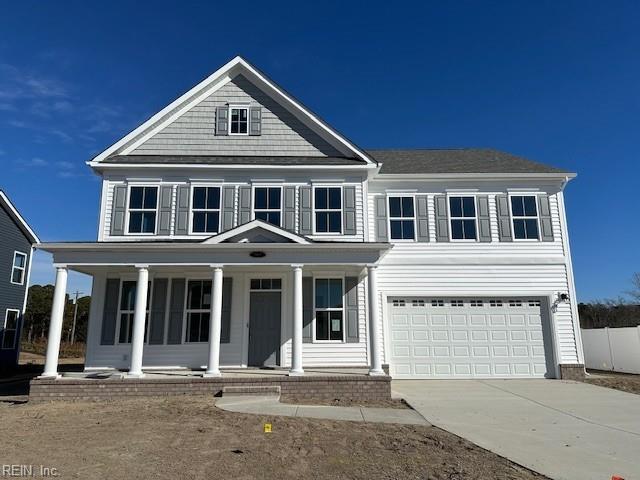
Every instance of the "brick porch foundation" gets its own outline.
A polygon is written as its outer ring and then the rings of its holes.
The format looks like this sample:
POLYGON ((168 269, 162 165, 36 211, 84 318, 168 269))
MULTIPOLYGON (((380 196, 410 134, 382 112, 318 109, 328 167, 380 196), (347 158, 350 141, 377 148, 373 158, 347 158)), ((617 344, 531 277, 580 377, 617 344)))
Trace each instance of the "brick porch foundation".
POLYGON ((582 364, 561 364, 560 369, 561 379, 579 381, 584 381, 585 377, 585 366, 582 364))
POLYGON ((43 402, 55 400, 77 401, 82 400, 96 401, 130 397, 143 397, 193 395, 219 395, 224 386, 280 386, 281 398, 286 401, 291 399, 371 401, 387 400, 391 399, 391 378, 387 376, 335 376, 330 376, 271 377, 227 378, 191 378, 93 379, 63 379, 53 380, 35 379, 30 382, 29 402, 43 402))

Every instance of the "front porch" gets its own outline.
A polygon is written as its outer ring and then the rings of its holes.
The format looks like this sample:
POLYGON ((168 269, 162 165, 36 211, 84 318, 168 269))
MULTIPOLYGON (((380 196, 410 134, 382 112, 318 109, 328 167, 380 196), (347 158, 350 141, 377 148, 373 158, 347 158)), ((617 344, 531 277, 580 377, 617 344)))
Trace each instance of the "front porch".
POLYGON ((201 389, 216 389, 219 385, 247 378, 293 385, 287 378, 299 376, 313 377, 312 382, 345 382, 351 379, 386 375, 382 369, 381 325, 376 284, 377 262, 389 248, 388 244, 344 242, 315 242, 257 221, 204 241, 49 244, 42 248, 54 254, 57 273, 49 339, 44 374, 33 384, 37 389, 54 390, 55 381, 68 390, 74 385, 91 390, 97 385, 148 390, 152 384, 155 391, 176 381, 182 393, 185 385, 196 385, 201 389), (59 377, 57 365, 67 273, 69 268, 93 276, 92 302, 88 328, 85 374, 80 378, 59 377), (328 367, 347 367, 356 371, 328 372, 316 369, 328 367), (258 375, 248 367, 270 367, 258 375), (220 381, 194 382, 197 376, 220 381))
POLYGON ((368 368, 306 368, 304 376, 289 376, 287 369, 264 369, 241 368, 237 369, 222 369, 219 377, 203 377, 202 371, 184 370, 175 370, 147 372, 143 378, 132 378, 118 371, 86 372, 66 373, 55 379, 38 378, 31 380, 29 400, 35 402, 58 400, 85 401, 113 400, 118 398, 135 397, 192 395, 207 395, 220 396, 224 387, 277 387, 280 392, 280 398, 285 402, 302 400, 331 401, 336 400, 356 402, 386 401, 391 398, 391 379, 388 375, 370 376, 368 368))

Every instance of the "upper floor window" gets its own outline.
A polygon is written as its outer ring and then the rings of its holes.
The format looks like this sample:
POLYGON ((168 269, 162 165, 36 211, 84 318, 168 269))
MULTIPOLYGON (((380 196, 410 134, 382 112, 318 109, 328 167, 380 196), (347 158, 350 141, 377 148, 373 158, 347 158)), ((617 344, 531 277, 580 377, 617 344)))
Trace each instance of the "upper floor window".
POLYGON ((220 187, 193 187, 192 212, 192 229, 193 233, 218 233, 220 221, 220 206, 221 202, 220 193, 220 187))
POLYGON ((23 285, 25 277, 27 256, 25 253, 14 251, 13 261, 11 275, 11 283, 19 285, 23 285))
MULTIPOLYGON (((137 281, 122 281, 120 301, 118 339, 118 343, 131 343, 132 339, 133 324, 135 311, 135 302, 137 286, 137 281)), ((147 289, 147 306, 145 324, 145 338, 148 321, 151 288, 147 289)))
POLYGON ((470 196, 453 196, 449 198, 451 233, 451 240, 475 240, 477 239, 475 198, 470 196))
POLYGON ((415 225, 414 198, 410 196, 404 197, 389 197, 389 212, 390 232, 392 240, 411 240, 415 239, 415 225))
POLYGON ((256 187, 254 191, 254 214, 255 218, 277 226, 281 226, 281 187, 256 187))
POLYGON ((187 313, 186 338, 186 342, 207 342, 209 338, 209 325, 211 306, 211 302, 212 282, 208 280, 192 280, 188 282, 186 315, 187 313))
POLYGON ((130 190, 129 205, 129 216, 128 233, 154 234, 156 229, 156 224, 158 193, 158 186, 132 186, 130 190))
POLYGON ((7 309, 5 313, 4 326, 4 333, 2 337, 2 342, 1 349, 14 349, 16 342, 16 337, 18 326, 18 321, 20 316, 20 312, 15 309, 7 309))
POLYGON ((339 278, 334 279, 315 279, 315 340, 324 340, 343 341, 344 337, 343 306, 343 280, 339 278))
POLYGON ((316 187, 314 194, 315 228, 315 233, 341 233, 342 229, 342 210, 341 187, 316 187))
POLYGON ((249 107, 230 107, 229 135, 248 135, 248 115, 249 107))
POLYGON ((511 196, 511 209, 514 234, 514 239, 539 239, 538 220, 538 215, 535 196, 511 196))

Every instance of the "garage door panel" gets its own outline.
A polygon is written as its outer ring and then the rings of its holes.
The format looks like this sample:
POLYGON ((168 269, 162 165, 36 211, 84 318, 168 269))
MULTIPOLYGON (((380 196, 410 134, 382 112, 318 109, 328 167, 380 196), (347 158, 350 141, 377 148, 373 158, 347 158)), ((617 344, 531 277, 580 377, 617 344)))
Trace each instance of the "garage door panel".
POLYGON ((484 342, 488 341, 489 336, 489 332, 485 330, 472 330, 471 333, 471 340, 475 342, 484 342))
POLYGON ((434 314, 435 315, 431 315, 431 320, 430 325, 438 327, 439 326, 447 326, 448 324, 447 317, 446 315, 442 315, 434 314))
POLYGON ((522 377, 543 377, 547 372, 546 352, 544 343, 542 312, 540 302, 535 300, 506 298, 501 299, 461 298, 456 299, 419 297, 394 299, 389 305, 390 317, 391 374, 397 378, 425 378, 522 377))
POLYGON ((424 341, 428 341, 429 339, 429 334, 428 330, 424 330, 420 329, 421 330, 413 330, 413 337, 412 335, 413 340, 419 342, 424 341))

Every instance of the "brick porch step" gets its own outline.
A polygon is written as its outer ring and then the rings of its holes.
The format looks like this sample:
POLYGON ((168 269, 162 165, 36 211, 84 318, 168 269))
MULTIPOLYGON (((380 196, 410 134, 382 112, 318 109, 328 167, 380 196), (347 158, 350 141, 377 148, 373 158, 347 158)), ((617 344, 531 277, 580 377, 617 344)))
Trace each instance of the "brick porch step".
POLYGON ((280 385, 248 385, 246 386, 224 386, 222 389, 222 396, 279 396, 281 392, 280 385))

